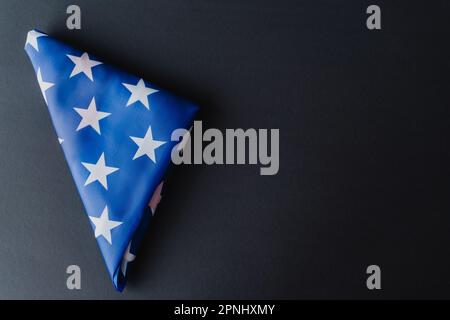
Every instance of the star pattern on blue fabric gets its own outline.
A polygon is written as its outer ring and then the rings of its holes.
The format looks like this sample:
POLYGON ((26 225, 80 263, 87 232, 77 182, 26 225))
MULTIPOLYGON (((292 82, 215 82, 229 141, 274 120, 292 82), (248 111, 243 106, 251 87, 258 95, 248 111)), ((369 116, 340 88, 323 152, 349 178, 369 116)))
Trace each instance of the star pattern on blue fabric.
POLYGON ((101 133, 99 121, 111 115, 111 113, 104 112, 98 111, 96 105, 95 98, 92 99, 87 109, 79 108, 73 108, 82 118, 76 130, 78 131, 84 128, 89 126, 93 128, 98 134, 102 134, 101 133))
POLYGON ((119 170, 119 168, 107 166, 105 162, 105 156, 103 152, 98 160, 95 164, 90 163, 82 162, 82 164, 90 173, 84 185, 86 186, 96 181, 100 182, 100 183, 107 191, 108 187, 107 180, 107 176, 119 170))
POLYGON ((150 125, 146 132, 144 137, 140 138, 141 137, 136 137, 130 136, 131 139, 138 145, 138 149, 134 155, 133 160, 146 155, 156 164, 156 157, 155 150, 159 147, 166 143, 165 141, 154 140, 150 125))
POLYGON ((101 62, 95 61, 90 59, 88 53, 84 53, 79 57, 72 55, 67 54, 67 57, 75 64, 73 69, 70 75, 70 79, 71 78, 81 73, 85 74, 91 81, 94 81, 92 72, 92 68, 101 64, 103 63, 101 62))
POLYGON ((161 146, 175 143, 169 141, 173 129, 190 127, 197 107, 176 96, 157 89, 152 84, 102 63, 85 52, 80 52, 37 30, 32 30, 27 35, 25 48, 33 65, 39 86, 50 113, 61 146, 81 197, 115 288, 123 291, 127 265, 135 259, 135 249, 149 220, 153 215, 161 196, 162 179, 169 164, 171 148, 161 146), (154 192, 150 205, 148 196, 154 192))
POLYGON ((89 217, 92 223, 94 224, 95 228, 95 237, 97 238, 101 236, 111 245, 112 245, 112 241, 111 230, 121 225, 124 222, 111 220, 109 218, 108 206, 105 206, 100 217, 90 216, 89 217))
POLYGON ((139 101, 145 108, 149 110, 150 108, 148 98, 150 95, 158 92, 159 91, 149 87, 146 87, 145 83, 143 79, 140 79, 136 85, 129 84, 125 83, 122 83, 123 85, 131 94, 126 105, 126 107, 127 107, 139 101))
POLYGON ((38 53, 39 51, 38 38, 42 37, 46 37, 48 35, 39 32, 35 30, 32 30, 28 32, 26 40, 26 45, 28 44, 34 48, 38 53))

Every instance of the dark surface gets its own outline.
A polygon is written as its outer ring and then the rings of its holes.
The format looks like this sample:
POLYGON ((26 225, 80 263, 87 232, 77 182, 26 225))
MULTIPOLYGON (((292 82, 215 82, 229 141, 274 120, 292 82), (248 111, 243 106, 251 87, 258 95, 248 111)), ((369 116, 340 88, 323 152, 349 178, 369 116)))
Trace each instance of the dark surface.
POLYGON ((450 25, 448 1, 376 1, 382 8, 382 31, 371 32, 365 27, 367 1, 99 1, 75 1, 82 9, 82 31, 70 31, 65 28, 66 8, 73 1, 0 1, 0 6, 0 233, 0 298, 413 298, 450 298, 450 204, 449 145, 450 25), (135 263, 129 268, 129 283, 123 295, 114 291, 56 137, 31 66, 23 49, 27 31, 35 27, 199 103, 204 127, 229 128, 280 128, 280 170, 278 176, 260 176, 258 166, 183 166, 176 169, 135 263), (82 268, 82 291, 67 291, 65 268, 72 263, 82 268), (382 291, 366 290, 366 266, 377 263, 382 269, 382 291))

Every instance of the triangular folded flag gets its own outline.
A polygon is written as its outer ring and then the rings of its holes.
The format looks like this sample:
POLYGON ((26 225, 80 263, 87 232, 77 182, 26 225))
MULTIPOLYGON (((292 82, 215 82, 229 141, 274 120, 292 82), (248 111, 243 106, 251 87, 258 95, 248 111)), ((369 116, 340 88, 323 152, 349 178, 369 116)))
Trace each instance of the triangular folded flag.
POLYGON ((197 106, 166 91, 149 82, 108 65, 95 56, 75 49, 37 30, 31 30, 27 36, 25 49, 33 65, 41 92, 48 107, 52 121, 99 246, 111 278, 116 289, 122 291, 125 285, 127 264, 133 260, 142 235, 158 204, 165 174, 171 162, 171 151, 178 141, 171 141, 171 133, 178 128, 189 129, 197 111, 197 106))

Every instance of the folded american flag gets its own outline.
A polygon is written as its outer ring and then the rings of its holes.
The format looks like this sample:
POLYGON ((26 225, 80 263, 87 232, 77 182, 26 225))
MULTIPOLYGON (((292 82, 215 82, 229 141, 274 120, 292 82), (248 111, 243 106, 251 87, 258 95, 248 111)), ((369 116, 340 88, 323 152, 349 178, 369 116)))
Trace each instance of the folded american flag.
POLYGON ((57 135, 91 224, 110 276, 116 289, 122 291, 125 287, 127 264, 134 259, 137 247, 159 201, 165 173, 171 161, 171 150, 178 142, 170 140, 172 131, 178 128, 189 129, 197 111, 197 106, 166 91, 147 81, 114 68, 93 55, 75 49, 39 31, 33 30, 27 34, 25 49, 33 65, 41 92, 48 107, 57 135))

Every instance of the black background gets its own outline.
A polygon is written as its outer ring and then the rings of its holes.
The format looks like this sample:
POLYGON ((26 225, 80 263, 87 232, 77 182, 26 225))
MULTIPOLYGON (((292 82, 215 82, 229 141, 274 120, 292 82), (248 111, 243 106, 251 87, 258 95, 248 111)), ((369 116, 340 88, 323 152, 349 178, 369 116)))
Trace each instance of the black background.
POLYGON ((179 0, 131 1, 75 1, 82 9, 82 31, 67 31, 65 8, 73 1, 12 1, 0 0, 0 298, 121 298, 182 299, 405 298, 450 298, 450 250, 449 107, 450 25, 448 1, 193 1, 179 0), (206 128, 280 128, 280 170, 277 176, 260 176, 258 166, 178 166, 134 264, 129 268, 129 281, 124 294, 114 292, 80 200, 56 138, 32 68, 23 49, 27 32, 35 27, 201 104, 202 110, 198 117, 206 128), (72 263, 82 268, 82 291, 67 291, 65 268, 72 263), (377 263, 382 269, 382 291, 369 291, 366 287, 366 266, 377 263), (366 28, 366 7, 372 3, 382 7, 382 30, 370 31, 366 28))

